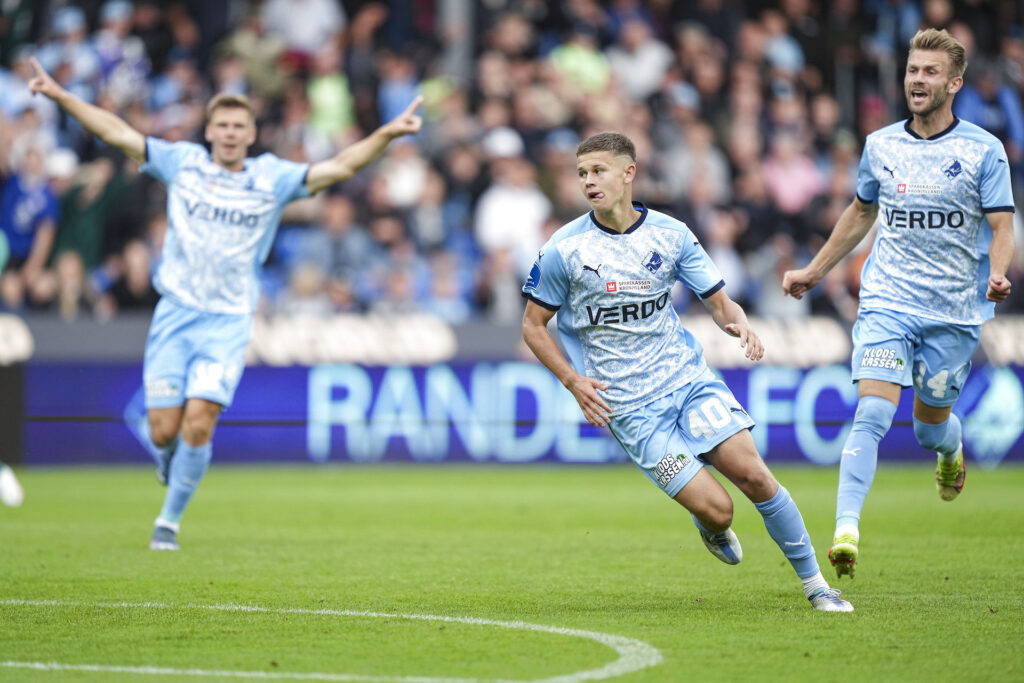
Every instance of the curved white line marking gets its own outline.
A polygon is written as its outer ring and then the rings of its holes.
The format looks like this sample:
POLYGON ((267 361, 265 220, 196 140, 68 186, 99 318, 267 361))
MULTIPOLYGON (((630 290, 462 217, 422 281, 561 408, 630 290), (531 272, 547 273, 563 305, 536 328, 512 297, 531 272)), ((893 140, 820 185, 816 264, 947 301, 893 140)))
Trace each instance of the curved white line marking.
POLYGON ((175 609, 199 609, 215 611, 279 614, 298 614, 345 617, 386 618, 455 623, 548 633, 589 639, 613 649, 619 656, 616 660, 602 667, 527 682, 502 679, 483 679, 406 676, 375 676, 351 674, 213 670, 71 664, 43 662, 0 661, 0 667, 40 670, 56 670, 206 677, 283 679, 329 681, 366 681, 381 683, 572 683, 613 678, 660 664, 663 660, 661 653, 648 643, 627 637, 584 630, 542 625, 519 621, 505 621, 467 617, 323 609, 271 608, 249 605, 199 605, 195 604, 175 605, 151 602, 139 603, 76 603, 51 600, 12 600, 0 600, 0 605, 78 607, 109 609, 128 608, 175 609))

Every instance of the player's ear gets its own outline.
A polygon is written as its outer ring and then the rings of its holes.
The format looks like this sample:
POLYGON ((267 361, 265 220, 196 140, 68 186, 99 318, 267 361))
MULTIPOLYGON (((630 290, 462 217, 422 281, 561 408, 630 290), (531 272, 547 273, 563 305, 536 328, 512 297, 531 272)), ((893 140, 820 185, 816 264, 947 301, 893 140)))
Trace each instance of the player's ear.
POLYGON ((948 94, 954 94, 958 92, 962 87, 963 83, 963 77, 955 77, 951 79, 947 87, 948 94))
POLYGON ((624 183, 629 184, 632 182, 636 175, 636 164, 631 162, 627 164, 624 169, 624 183))

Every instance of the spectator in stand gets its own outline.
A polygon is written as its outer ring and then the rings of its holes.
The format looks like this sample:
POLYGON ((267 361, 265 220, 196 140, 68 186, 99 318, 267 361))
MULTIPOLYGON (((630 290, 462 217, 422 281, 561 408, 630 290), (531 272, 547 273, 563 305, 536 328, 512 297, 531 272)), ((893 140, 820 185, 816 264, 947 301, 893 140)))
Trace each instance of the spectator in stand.
POLYGON ((0 300, 7 309, 18 310, 33 299, 41 303, 46 299, 45 293, 36 289, 42 285, 46 265, 53 245, 59 213, 59 201, 49 186, 45 168, 46 147, 38 137, 28 134, 16 139, 12 145, 12 174, 4 184, 0 198, 0 225, 9 246, 9 259, 0 279, 0 300))
POLYGON ((103 297, 107 300, 107 305, 113 304, 113 311, 153 311, 160 296, 152 286, 152 263, 149 249, 144 241, 135 239, 128 242, 119 258, 120 276, 103 297))
MULTIPOLYGON (((326 142, 338 145, 352 137, 356 121, 354 100, 350 91, 347 78, 342 67, 342 51, 339 45, 332 41, 317 52, 312 61, 312 73, 307 86, 307 94, 310 106, 308 126, 311 132, 321 135, 326 142)), ((323 150, 329 154, 330 150, 323 150)))
POLYGON ((152 80, 150 88, 149 103, 151 110, 158 111, 176 103, 191 101, 202 101, 207 98, 208 90, 198 69, 195 57, 183 48, 177 47, 169 52, 166 59, 167 68, 152 80))
POLYGON ((29 61, 35 47, 27 45, 14 52, 10 70, 6 70, 0 63, 0 124, 0 152, 4 149, 2 137, 6 132, 13 140, 15 129, 15 121, 26 112, 32 112, 38 119, 38 125, 47 131, 50 136, 56 139, 57 124, 59 111, 55 104, 47 100, 32 97, 27 84, 32 74, 29 61))
POLYGON ((600 44, 596 31, 589 24, 577 23, 573 27, 566 41, 550 53, 551 66, 558 75, 565 92, 572 102, 579 101, 583 96, 605 93, 609 85, 611 73, 607 58, 599 49, 600 44))
POLYGON ((150 64, 143 41, 131 33, 134 9, 130 0, 106 0, 100 12, 100 29, 92 39, 92 46, 99 59, 99 80, 101 87, 111 94, 119 106, 141 97, 150 73, 150 64))
POLYGON ((56 257, 66 251, 73 251, 77 253, 86 272, 91 272, 102 264, 107 254, 104 249, 113 241, 106 233, 113 210, 128 190, 129 180, 119 172, 113 160, 107 157, 101 157, 83 167, 79 174, 82 181, 70 189, 60 200, 60 217, 53 251, 56 257))
POLYGON ((621 27, 617 43, 609 48, 605 53, 612 73, 615 77, 622 92, 633 100, 644 101, 660 89, 664 78, 673 60, 673 55, 670 48, 653 35, 648 23, 638 18, 627 20, 621 27))
POLYGON ((295 317, 323 317, 333 313, 333 304, 327 290, 327 280, 324 271, 315 262, 303 261, 292 269, 289 275, 287 288, 279 295, 276 305, 276 311, 283 315, 295 317))
POLYGON ((315 54, 330 42, 339 40, 346 25, 346 14, 340 2, 336 0, 266 0, 262 6, 262 20, 268 34, 278 37, 283 41, 286 51, 285 58, 291 64, 300 69, 308 69, 315 54))
POLYGON ((780 131, 772 138, 770 156, 763 162, 764 177, 774 204, 784 217, 790 226, 789 234, 802 243, 805 237, 805 226, 802 214, 807 209, 814 197, 824 189, 823 178, 812 160, 801 150, 800 141, 796 134, 786 131, 780 131))
POLYGON ((35 54, 43 68, 52 73, 68 89, 84 99, 92 101, 95 96, 94 83, 100 72, 100 58, 95 49, 88 39, 88 29, 84 12, 77 6, 69 5, 59 9, 54 13, 51 26, 53 38, 41 46, 35 54))
POLYGON ((475 236, 482 250, 488 254, 508 249, 516 278, 521 279, 528 273, 531 263, 542 243, 541 230, 544 222, 551 213, 551 202, 536 185, 536 171, 531 163, 519 156, 507 156, 495 160, 492 165, 493 182, 480 197, 475 214, 475 236))

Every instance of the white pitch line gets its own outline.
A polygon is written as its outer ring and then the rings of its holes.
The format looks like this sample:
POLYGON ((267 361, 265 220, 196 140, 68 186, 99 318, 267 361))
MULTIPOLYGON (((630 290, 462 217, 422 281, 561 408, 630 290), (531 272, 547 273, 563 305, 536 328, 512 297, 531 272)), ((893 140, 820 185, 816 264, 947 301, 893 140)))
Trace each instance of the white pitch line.
POLYGON ((366 681, 376 683, 576 683, 613 678, 660 664, 663 660, 661 653, 651 645, 636 639, 593 631, 535 624, 519 621, 503 621, 484 618, 324 609, 273 608, 251 605, 201 605, 195 604, 175 605, 153 602, 77 603, 52 600, 33 600, 11 599, 0 601, 0 605, 15 606, 43 606, 112 609, 198 609, 214 611, 278 614, 297 614, 340 617, 386 618, 455 623, 547 633, 589 639, 612 649, 619 655, 616 660, 602 667, 527 682, 502 679, 478 679, 411 676, 374 676, 353 674, 179 669, 147 666, 142 667, 42 662, 0 661, 0 667, 53 671, 57 670, 202 677, 283 679, 329 681, 366 681))

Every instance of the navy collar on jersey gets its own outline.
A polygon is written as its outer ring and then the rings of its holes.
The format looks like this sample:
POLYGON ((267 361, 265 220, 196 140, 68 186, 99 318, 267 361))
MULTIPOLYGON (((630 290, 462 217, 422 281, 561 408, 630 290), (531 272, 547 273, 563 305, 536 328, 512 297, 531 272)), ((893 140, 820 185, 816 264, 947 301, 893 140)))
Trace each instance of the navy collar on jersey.
POLYGON ((907 133, 917 139, 926 140, 934 140, 944 136, 949 133, 959 124, 960 121, 955 115, 952 124, 942 131, 927 138, 922 138, 921 136, 911 129, 910 124, 913 120, 912 117, 907 119, 904 126, 907 133))
POLYGON ((627 229, 623 233, 619 233, 618 231, 606 226, 599 222, 593 210, 589 212, 590 219, 598 228, 607 233, 615 235, 632 233, 642 225, 647 217, 648 211, 646 207, 641 202, 633 201, 632 204, 633 208, 641 212, 640 217, 627 229))

